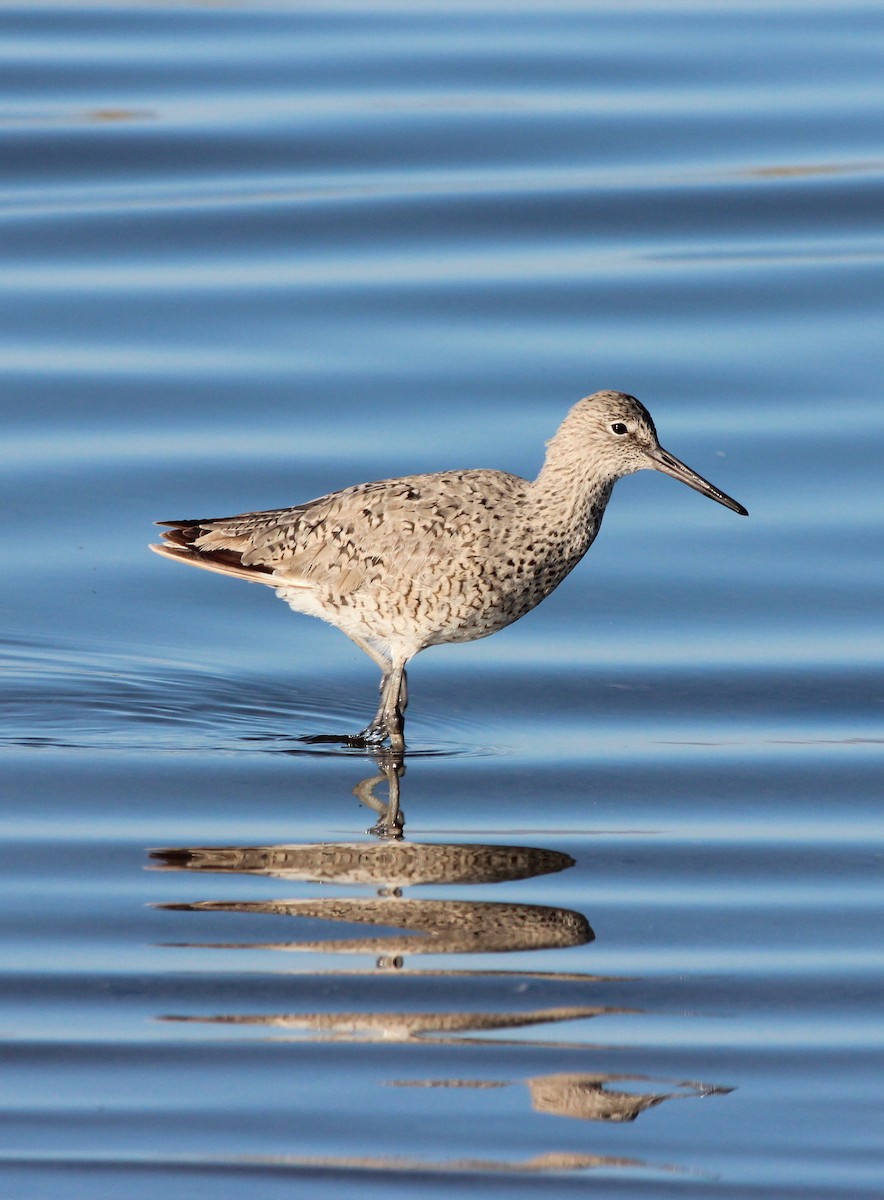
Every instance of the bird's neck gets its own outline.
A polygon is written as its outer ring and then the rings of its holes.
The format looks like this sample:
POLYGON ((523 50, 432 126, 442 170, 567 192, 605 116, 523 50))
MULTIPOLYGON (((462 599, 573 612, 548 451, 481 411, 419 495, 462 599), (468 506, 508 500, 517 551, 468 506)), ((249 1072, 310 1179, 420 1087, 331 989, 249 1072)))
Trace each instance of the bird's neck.
POLYGON ((529 487, 529 496, 536 520, 547 531, 551 541, 567 546, 569 554, 579 558, 589 547, 597 534, 615 481, 565 440, 557 437, 549 443, 544 464, 537 478, 529 487))

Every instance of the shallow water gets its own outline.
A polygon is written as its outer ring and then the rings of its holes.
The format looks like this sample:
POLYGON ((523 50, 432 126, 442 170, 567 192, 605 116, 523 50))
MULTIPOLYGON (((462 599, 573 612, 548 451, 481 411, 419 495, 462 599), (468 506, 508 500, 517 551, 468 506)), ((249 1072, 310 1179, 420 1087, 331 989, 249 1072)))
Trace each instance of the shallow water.
POLYGON ((2 1191, 10 1197, 250 1197, 504 1192, 642 1197, 871 1197, 881 1190, 882 521, 882 11, 871 4, 402 4, 0 6, 0 351, 6 568, 1 581, 4 781, 0 880, 2 1191), (651 407, 664 444, 750 508, 745 521, 655 473, 622 481, 589 558, 535 613, 488 641, 426 653, 412 667, 401 843, 374 836, 389 782, 371 757, 310 738, 358 729, 374 709, 376 669, 335 630, 293 615, 268 592, 173 566, 145 552, 154 519, 284 506, 362 479, 462 465, 536 472, 544 442, 575 398, 604 386, 632 391, 651 407))

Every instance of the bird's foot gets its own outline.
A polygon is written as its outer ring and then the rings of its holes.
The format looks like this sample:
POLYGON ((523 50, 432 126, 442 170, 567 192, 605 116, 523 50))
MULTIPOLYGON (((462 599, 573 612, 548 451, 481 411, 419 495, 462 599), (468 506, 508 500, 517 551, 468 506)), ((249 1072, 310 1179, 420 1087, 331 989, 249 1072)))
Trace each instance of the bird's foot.
POLYGON ((347 738, 349 744, 355 747, 366 748, 381 748, 389 735, 385 724, 375 721, 359 733, 347 738))
POLYGON ((382 748, 387 741, 391 750, 396 753, 402 753, 405 749, 403 721, 390 722, 383 720, 375 719, 372 723, 359 733, 347 739, 351 746, 374 750, 382 748))

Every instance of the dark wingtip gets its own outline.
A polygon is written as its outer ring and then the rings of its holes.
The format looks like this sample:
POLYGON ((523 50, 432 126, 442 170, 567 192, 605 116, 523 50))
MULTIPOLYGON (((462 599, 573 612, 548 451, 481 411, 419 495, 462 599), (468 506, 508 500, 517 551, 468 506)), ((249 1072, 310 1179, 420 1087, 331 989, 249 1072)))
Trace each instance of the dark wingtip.
POLYGON ((171 543, 176 546, 188 549, 192 548, 194 541, 202 535, 203 527, 197 524, 184 524, 171 526, 160 535, 164 542, 171 543))

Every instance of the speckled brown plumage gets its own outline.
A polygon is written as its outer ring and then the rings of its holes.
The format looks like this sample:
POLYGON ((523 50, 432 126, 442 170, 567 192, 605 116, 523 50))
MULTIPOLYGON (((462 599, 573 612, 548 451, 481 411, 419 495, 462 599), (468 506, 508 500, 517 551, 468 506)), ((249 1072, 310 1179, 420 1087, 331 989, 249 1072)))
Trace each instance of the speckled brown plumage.
POLYGON ((738 512, 746 510, 660 448, 651 416, 633 396, 607 390, 576 403, 548 445, 544 466, 534 482, 489 468, 444 472, 359 484, 295 507, 216 518, 160 522, 170 527, 156 551, 176 560, 271 586, 296 611, 322 618, 340 629, 376 661, 384 673, 381 704, 373 723, 359 736, 368 742, 389 738, 395 748, 404 745, 405 663, 426 646, 484 638, 523 616, 556 588, 594 542, 616 479, 645 467, 664 471, 738 512))

